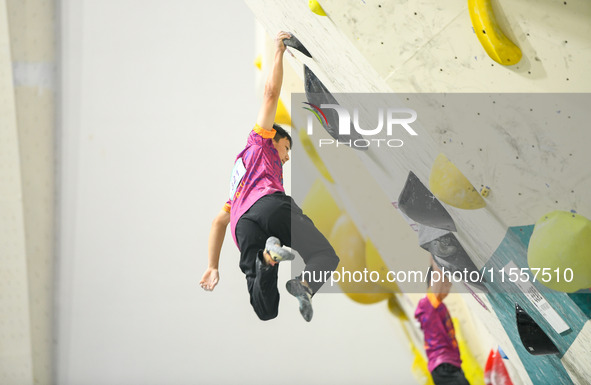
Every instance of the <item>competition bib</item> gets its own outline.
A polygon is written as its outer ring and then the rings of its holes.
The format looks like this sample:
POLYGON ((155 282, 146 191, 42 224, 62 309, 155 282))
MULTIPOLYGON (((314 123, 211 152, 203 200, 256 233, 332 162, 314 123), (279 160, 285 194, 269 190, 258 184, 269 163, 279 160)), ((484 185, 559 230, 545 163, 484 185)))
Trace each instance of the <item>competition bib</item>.
POLYGON ((232 200, 240 183, 246 172, 246 169, 243 163, 242 158, 236 159, 236 161, 231 174, 230 185, 230 190, 229 199, 232 200))

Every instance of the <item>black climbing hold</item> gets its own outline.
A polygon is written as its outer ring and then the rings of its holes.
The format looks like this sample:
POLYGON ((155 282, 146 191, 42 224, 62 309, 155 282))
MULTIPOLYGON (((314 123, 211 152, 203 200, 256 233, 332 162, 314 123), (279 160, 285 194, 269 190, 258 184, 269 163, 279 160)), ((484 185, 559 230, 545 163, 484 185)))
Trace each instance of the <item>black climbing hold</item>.
POLYGON ((465 282, 475 287, 484 292, 488 292, 487 288, 484 284, 486 281, 468 255, 454 234, 437 229, 421 226, 419 229, 419 243, 422 248, 430 252, 438 266, 448 271, 452 274, 457 271, 461 273, 465 282))
POLYGON ((524 347, 531 355, 541 355, 558 354, 559 352, 557 347, 548 336, 526 311, 517 304, 515 304, 516 312, 516 316, 517 330, 524 347))
MULTIPOLYGON (((322 104, 339 104, 334 97, 310 69, 304 65, 305 94, 308 101, 311 105, 320 109, 322 104)), ((322 110, 327 123, 321 123, 330 136, 343 144, 348 144, 353 143, 357 140, 363 140, 363 137, 356 131, 351 121, 350 134, 344 135, 339 133, 339 116, 336 110, 332 108, 326 108, 322 110)), ((366 151, 368 147, 360 147, 355 145, 351 147, 357 150, 366 151)))
POLYGON ((293 48, 299 51, 305 55, 311 58, 312 58, 311 54, 309 52, 299 40, 292 34, 290 38, 288 39, 284 39, 283 42, 285 45, 293 48))
POLYGON ((416 222, 427 226, 450 231, 456 231, 456 227, 451 217, 447 211, 437 199, 412 171, 408 175, 407 180, 398 200, 398 206, 403 213, 416 222))

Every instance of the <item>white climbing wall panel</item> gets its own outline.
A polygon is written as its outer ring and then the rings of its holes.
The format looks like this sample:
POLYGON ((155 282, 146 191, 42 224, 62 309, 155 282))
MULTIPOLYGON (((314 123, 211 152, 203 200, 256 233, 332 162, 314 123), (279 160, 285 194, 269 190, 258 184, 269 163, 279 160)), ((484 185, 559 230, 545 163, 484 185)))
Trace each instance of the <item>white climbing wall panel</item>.
POLYGON ((588 70, 588 64, 591 60, 591 51, 589 47, 591 3, 583 0, 561 0, 540 2, 535 0, 513 1, 493 1, 493 8, 500 26, 508 37, 522 49, 523 57, 516 66, 503 67, 489 58, 473 32, 466 1, 447 2, 443 4, 432 0, 410 1, 384 1, 366 0, 354 1, 324 0, 321 4, 337 28, 346 35, 364 57, 395 92, 588 92, 591 87, 591 75, 588 70))

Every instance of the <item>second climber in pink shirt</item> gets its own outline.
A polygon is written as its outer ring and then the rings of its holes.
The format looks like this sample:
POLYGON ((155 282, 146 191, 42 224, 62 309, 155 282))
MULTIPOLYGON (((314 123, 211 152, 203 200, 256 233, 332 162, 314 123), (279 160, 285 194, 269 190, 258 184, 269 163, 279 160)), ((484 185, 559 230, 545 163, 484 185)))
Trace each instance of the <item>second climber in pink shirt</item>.
MULTIPOLYGON (((246 147, 237 155, 231 176, 230 189, 230 198, 213 222, 209 237, 208 256, 208 267, 200 282, 202 288, 209 291, 213 290, 219 281, 218 263, 227 226, 229 223, 234 241, 240 251, 240 267, 245 275, 253 309, 261 320, 270 320, 278 315, 279 295, 277 287, 278 262, 292 259, 299 253, 305 262, 304 277, 325 277, 337 267, 339 260, 334 250, 327 240, 316 228, 313 223, 284 191, 282 167, 289 159, 292 142, 290 135, 274 121, 283 79, 283 55, 286 48, 282 40, 292 37, 289 33, 281 32, 277 35, 273 67, 266 82, 263 100, 255 125, 248 137, 246 147), (289 248, 292 244, 296 246, 297 252, 289 248)), ((311 298, 325 282, 307 282, 299 277, 286 282, 287 291, 298 299, 300 312, 306 321, 310 321, 313 314, 311 298)))
POLYGON ((424 334, 425 349, 428 360, 428 367, 435 385, 470 385, 461 367, 461 361, 458 343, 455 337, 455 331, 450 314, 446 306, 442 301, 449 294, 452 284, 449 275, 444 274, 433 259, 431 259, 431 267, 428 272, 428 291, 426 296, 420 300, 415 311, 415 317, 419 322, 424 334), (433 273, 435 272, 436 280, 433 273))

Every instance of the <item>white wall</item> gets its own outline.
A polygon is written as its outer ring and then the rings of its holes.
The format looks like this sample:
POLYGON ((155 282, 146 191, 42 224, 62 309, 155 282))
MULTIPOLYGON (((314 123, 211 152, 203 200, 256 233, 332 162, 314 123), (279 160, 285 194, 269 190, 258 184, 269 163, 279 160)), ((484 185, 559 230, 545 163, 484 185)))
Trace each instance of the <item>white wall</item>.
MULTIPOLYGON (((269 322, 258 321, 250 306, 244 278, 238 268, 238 252, 229 235, 222 251, 220 284, 213 293, 203 292, 197 284, 206 266, 207 238, 211 220, 225 202, 229 172, 236 154, 241 149, 256 116, 254 21, 253 15, 241 1, 213 2, 146 0, 65 0, 61 1, 62 37, 62 122, 60 143, 59 220, 56 377, 57 384, 190 384, 413 383, 407 346, 400 346, 398 327, 383 305, 364 307, 353 303, 340 294, 316 295, 314 320, 308 325, 299 315, 296 302, 280 284, 282 299, 279 318, 269 322)), ((289 270, 286 266, 280 274, 281 283, 288 279, 289 270)))
POLYGON ((33 375, 30 311, 26 251, 24 211, 20 154, 15 96, 13 84, 12 59, 9 35, 6 1, 0 1, 0 75, 0 315, 0 383, 31 384, 33 375))
POLYGON ((36 384, 50 384, 52 377, 53 261, 54 239, 54 165, 55 87, 55 2, 51 0, 36 1, 2 0, 0 6, 0 383, 13 385, 36 384))

